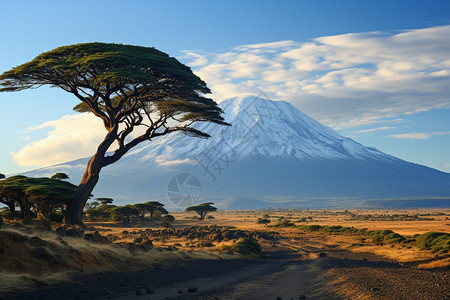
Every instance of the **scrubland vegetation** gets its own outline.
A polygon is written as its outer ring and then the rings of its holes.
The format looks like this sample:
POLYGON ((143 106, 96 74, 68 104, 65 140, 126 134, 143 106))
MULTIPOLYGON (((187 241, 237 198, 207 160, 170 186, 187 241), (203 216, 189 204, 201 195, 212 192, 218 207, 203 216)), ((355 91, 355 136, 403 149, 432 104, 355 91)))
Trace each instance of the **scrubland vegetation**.
MULTIPOLYGON (((98 274, 102 272, 127 271, 152 268, 158 265, 169 265, 176 261, 207 259, 270 258, 272 253, 287 252, 306 262, 337 254, 336 249, 360 258, 372 253, 382 260, 394 260, 415 269, 424 268, 442 270, 450 266, 450 255, 449 210, 374 211, 370 210, 335 211, 331 210, 254 210, 226 211, 216 210, 210 202, 206 204, 209 215, 191 209, 167 212, 162 203, 152 201, 130 205, 116 206, 112 198, 95 198, 87 204, 85 212, 85 228, 62 226, 53 218, 51 227, 45 227, 35 213, 37 208, 30 207, 31 222, 25 223, 18 212, 15 219, 11 218, 9 209, 4 209, 3 228, 0 217, 0 247, 2 278, 0 291, 8 293, 41 288, 54 284, 79 280, 90 274, 98 274), (417 222, 409 221, 410 215, 428 219, 417 222), (400 215, 405 220, 391 222, 400 215), (364 216, 356 220, 354 216, 364 216)), ((326 267, 336 273, 343 268, 326 267)))

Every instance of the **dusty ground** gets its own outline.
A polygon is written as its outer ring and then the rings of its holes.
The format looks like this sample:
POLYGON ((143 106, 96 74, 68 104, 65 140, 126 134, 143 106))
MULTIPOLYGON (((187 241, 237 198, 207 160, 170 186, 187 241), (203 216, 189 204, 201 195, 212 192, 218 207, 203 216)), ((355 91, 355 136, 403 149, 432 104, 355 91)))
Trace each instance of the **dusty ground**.
POLYGON ((125 273, 112 272, 77 278, 78 284, 53 287, 46 282, 39 291, 26 294, 14 294, 20 299, 164 299, 296 299, 303 297, 313 299, 450 299, 450 257, 399 245, 376 245, 369 240, 353 234, 314 232, 304 232, 295 228, 270 228, 255 223, 257 219, 268 213, 273 224, 280 217, 288 218, 298 224, 338 225, 370 229, 390 229, 405 236, 432 231, 450 232, 450 210, 354 211, 305 210, 301 211, 226 211, 213 213, 214 218, 201 221, 190 219, 194 215, 181 212, 173 212, 176 219, 175 228, 180 229, 195 225, 233 226, 236 239, 218 241, 211 234, 206 237, 158 235, 161 228, 156 224, 145 224, 127 228, 113 224, 90 224, 104 236, 115 237, 115 243, 130 243, 140 236, 148 236, 152 241, 152 254, 135 252, 132 257, 139 257, 142 270, 123 269, 125 273), (236 242, 239 234, 251 234, 257 238, 262 247, 262 258, 254 259, 219 252, 221 245, 230 245, 236 242), (159 261, 152 266, 145 267, 146 259, 151 260, 151 255, 158 255, 159 261), (398 216, 396 220, 391 220, 392 215, 398 216), (144 234, 147 227, 153 229, 144 234), (164 260, 161 255, 170 258, 164 260))

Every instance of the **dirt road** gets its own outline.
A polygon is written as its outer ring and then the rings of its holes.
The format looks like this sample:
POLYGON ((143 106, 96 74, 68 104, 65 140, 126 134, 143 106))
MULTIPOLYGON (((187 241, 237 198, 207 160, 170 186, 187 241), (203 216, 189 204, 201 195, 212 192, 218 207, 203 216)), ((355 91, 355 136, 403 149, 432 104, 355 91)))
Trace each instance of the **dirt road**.
POLYGON ((369 252, 353 252, 346 248, 324 242, 324 237, 313 237, 305 234, 292 238, 282 238, 271 246, 265 245, 263 259, 240 259, 176 261, 173 264, 155 269, 124 273, 101 274, 90 278, 86 278, 78 284, 44 288, 39 291, 20 295, 17 299, 200 299, 357 299, 450 299, 450 271, 446 269, 418 269, 369 252))

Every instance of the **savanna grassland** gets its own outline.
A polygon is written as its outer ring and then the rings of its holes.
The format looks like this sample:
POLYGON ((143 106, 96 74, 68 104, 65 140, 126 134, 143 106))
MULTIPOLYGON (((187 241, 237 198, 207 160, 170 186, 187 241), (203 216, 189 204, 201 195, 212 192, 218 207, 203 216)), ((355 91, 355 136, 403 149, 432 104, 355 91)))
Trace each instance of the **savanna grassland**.
POLYGON ((208 214, 204 220, 200 220, 192 213, 178 211, 170 212, 175 218, 170 227, 162 227, 160 220, 148 221, 134 220, 130 223, 87 221, 85 229, 53 226, 52 230, 42 230, 39 226, 6 220, 0 232, 0 294, 2 298, 133 299, 276 299, 446 299, 450 293, 450 210, 440 209, 418 210, 265 210, 219 211, 208 214))

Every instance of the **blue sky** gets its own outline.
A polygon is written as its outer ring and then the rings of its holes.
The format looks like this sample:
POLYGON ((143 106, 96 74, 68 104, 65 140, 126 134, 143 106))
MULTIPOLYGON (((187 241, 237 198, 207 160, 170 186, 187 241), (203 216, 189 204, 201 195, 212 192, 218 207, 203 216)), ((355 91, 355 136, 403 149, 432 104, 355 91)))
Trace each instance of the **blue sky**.
MULTIPOLYGON (((37 55, 63 45, 95 41, 154 46, 187 64, 212 87, 214 97, 218 102, 225 97, 264 91, 273 99, 281 99, 291 102, 301 110, 327 125, 365 145, 374 147, 400 158, 450 172, 450 32, 450 1, 410 1, 83 1, 70 2, 56 1, 0 1, 0 73, 32 59, 37 55)), ((56 89, 42 88, 36 90, 13 93, 0 93, 2 140, 0 151, 0 172, 8 174, 90 155, 102 133, 97 127, 95 121, 75 114, 70 110, 77 102, 70 95, 56 89)))

